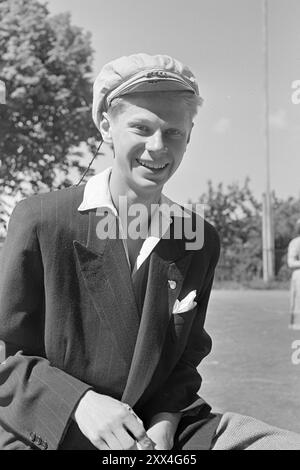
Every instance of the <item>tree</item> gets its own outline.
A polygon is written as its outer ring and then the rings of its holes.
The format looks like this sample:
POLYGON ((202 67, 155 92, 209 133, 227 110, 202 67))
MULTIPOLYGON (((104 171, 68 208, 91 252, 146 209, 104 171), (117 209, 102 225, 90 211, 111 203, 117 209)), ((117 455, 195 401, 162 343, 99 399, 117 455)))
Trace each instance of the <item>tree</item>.
POLYGON ((51 17, 46 6, 35 0, 0 0, 0 80, 5 81, 7 93, 7 105, 0 108, 0 153, 1 157, 0 176, 0 190, 4 195, 27 194, 68 185, 71 183, 68 175, 71 168, 85 169, 80 162, 83 153, 79 149, 79 144, 86 141, 88 152, 95 151, 97 132, 91 118, 92 89, 91 76, 92 52, 90 34, 71 24, 69 13, 51 17))
POLYGON ((261 276, 262 267, 261 224, 261 206, 256 200, 251 191, 248 177, 241 188, 236 182, 225 187, 220 182, 215 189, 210 180, 206 192, 200 196, 199 202, 206 205, 205 218, 214 225, 218 232, 221 240, 221 256, 216 274, 216 278, 222 280, 247 281, 261 276))
MULTIPOLYGON (((221 255, 216 274, 216 280, 224 280, 237 281, 243 284, 249 285, 249 281, 262 278, 262 206, 255 198, 249 186, 249 179, 246 179, 242 187, 235 183, 224 188, 221 182, 215 189, 209 180, 207 191, 199 197, 199 202, 206 205, 205 218, 215 226, 220 236, 221 242, 221 255)), ((289 281, 291 273, 286 259, 288 245, 291 239, 296 235, 295 230, 296 222, 300 216, 300 200, 291 197, 286 200, 278 198, 273 192, 272 200, 274 219, 275 253, 275 271, 276 279, 280 281, 289 281)))

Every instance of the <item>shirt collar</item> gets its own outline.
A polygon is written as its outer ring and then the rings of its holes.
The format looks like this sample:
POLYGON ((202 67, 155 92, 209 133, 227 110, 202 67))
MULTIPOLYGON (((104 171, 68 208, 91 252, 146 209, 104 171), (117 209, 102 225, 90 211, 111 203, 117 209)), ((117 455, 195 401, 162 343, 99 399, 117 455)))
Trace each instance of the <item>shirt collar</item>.
POLYGON ((113 203, 110 192, 109 187, 109 182, 111 171, 111 166, 102 172, 95 175, 89 179, 85 186, 83 200, 78 208, 78 211, 84 211, 94 209, 110 209, 117 217, 117 211, 113 203))
MULTIPOLYGON (((83 199, 77 210, 80 211, 84 211, 94 209, 98 209, 96 214, 100 214, 105 209, 111 210, 114 215, 118 216, 117 210, 113 203, 109 188, 109 181, 112 168, 110 167, 95 175, 89 179, 85 186, 83 199)), ((190 214, 184 210, 181 206, 162 194, 160 202, 160 211, 165 219, 170 221, 170 214, 179 217, 190 217, 190 214)))

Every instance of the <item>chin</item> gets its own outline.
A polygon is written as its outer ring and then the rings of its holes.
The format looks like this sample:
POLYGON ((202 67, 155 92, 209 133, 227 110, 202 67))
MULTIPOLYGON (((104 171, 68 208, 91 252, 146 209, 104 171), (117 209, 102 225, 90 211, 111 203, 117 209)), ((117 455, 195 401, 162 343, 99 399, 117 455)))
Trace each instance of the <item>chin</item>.
POLYGON ((150 192, 155 190, 162 189, 162 188, 166 182, 167 181, 155 181, 150 179, 144 178, 139 178, 139 180, 137 181, 135 181, 135 186, 137 190, 141 191, 150 192))

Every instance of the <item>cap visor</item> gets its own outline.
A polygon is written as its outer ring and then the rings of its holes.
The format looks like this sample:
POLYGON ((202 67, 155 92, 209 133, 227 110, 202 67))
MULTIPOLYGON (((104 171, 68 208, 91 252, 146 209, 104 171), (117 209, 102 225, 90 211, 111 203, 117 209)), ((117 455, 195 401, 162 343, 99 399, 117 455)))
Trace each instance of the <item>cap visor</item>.
POLYGON ((189 91, 195 93, 193 88, 182 82, 178 80, 172 79, 168 79, 164 78, 162 79, 156 78, 158 79, 138 81, 130 85, 122 94, 127 94, 137 92, 143 92, 176 91, 189 91))

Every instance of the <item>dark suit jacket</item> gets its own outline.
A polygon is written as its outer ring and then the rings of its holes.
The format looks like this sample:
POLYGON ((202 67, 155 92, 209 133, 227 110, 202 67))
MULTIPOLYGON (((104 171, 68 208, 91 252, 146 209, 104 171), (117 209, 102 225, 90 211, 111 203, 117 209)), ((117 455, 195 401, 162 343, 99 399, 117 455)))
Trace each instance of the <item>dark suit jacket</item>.
POLYGON ((2 427, 2 447, 10 448, 14 436, 20 444, 42 449, 73 448, 85 449, 93 447, 81 433, 71 415, 79 400, 88 389, 109 395, 131 405, 143 420, 147 421, 156 413, 162 411, 194 413, 208 408, 197 393, 202 380, 195 368, 211 349, 211 340, 203 328, 215 267, 219 254, 219 240, 214 228, 205 221, 205 241, 202 250, 186 251, 184 239, 162 239, 132 281, 122 241, 110 239, 100 240, 95 233, 98 220, 95 209, 79 213, 77 209, 83 197, 84 186, 76 187, 28 198, 17 205, 11 217, 6 241, 2 252, 0 286, 0 337, 6 344, 8 358, 0 367, 0 423, 2 427), (172 315, 175 299, 181 299, 193 289, 197 290, 197 307, 186 313, 172 315), (171 290, 168 280, 176 281, 176 288, 171 290))

